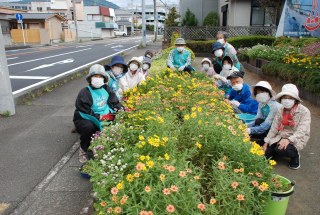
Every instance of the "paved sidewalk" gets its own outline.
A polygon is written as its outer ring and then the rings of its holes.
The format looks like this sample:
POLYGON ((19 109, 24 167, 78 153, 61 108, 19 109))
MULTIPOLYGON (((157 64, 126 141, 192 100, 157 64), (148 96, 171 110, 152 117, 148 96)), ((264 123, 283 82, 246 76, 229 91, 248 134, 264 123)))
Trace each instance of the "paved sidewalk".
MULTIPOLYGON (((26 105, 27 104, 16 105, 16 115, 8 118, 0 117, 0 182, 0 214, 24 214, 69 215, 82 213, 82 209, 87 206, 90 199, 91 184, 88 180, 81 177, 78 170, 80 166, 78 159, 79 138, 78 134, 70 133, 74 126, 72 121, 74 109, 74 103, 77 95, 80 90, 87 85, 84 77, 81 78, 74 80, 45 94, 26 105)), ((147 49, 158 52, 161 48, 161 42, 149 44, 145 49, 139 49, 133 50, 125 55, 126 62, 134 56, 140 56, 144 54, 147 49)))

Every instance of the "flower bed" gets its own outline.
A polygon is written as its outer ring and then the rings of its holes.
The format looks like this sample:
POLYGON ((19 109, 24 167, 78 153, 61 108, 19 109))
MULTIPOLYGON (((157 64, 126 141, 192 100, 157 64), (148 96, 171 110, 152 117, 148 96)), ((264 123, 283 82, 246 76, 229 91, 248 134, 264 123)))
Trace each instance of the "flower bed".
POLYGON ((128 91, 126 95, 128 99, 125 105, 133 111, 119 113, 114 123, 95 136, 92 142, 92 148, 95 158, 87 163, 92 184, 95 200, 94 207, 98 214, 233 214, 244 214, 261 213, 270 194, 272 177, 274 161, 264 160, 263 151, 256 143, 251 143, 245 132, 246 126, 235 117, 231 107, 223 101, 223 95, 206 76, 201 74, 185 75, 179 75, 165 68, 165 58, 161 57, 153 62, 153 76, 137 88, 128 91))

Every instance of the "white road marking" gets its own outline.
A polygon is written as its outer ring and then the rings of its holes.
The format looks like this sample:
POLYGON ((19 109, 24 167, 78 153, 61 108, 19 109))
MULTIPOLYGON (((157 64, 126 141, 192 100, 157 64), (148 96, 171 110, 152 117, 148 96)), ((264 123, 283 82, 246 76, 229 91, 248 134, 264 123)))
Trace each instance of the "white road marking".
POLYGON ((35 79, 44 80, 50 78, 50 76, 10 76, 10 79, 35 79))
POLYGON ((119 48, 123 47, 123 45, 119 45, 111 47, 112 49, 119 48))
POLYGON ((47 59, 60 56, 70 54, 84 51, 92 49, 93 48, 86 48, 88 49, 83 49, 71 52, 64 53, 56 55, 46 57, 42 58, 35 59, 27 61, 20 62, 12 64, 9 64, 8 67, 11 66, 22 64, 30 62, 38 61, 40 60, 47 59))
POLYGON ((7 58, 7 60, 11 60, 16 59, 19 57, 15 57, 11 58, 7 58))
POLYGON ((116 43, 112 43, 104 45, 105 46, 114 45, 116 43))
POLYGON ((76 48, 80 48, 81 46, 81 48, 93 46, 93 43, 92 45, 88 45, 76 46, 76 48))
POLYGON ((40 66, 34 68, 26 71, 25 72, 31 71, 39 69, 41 69, 53 66, 59 64, 63 64, 70 63, 74 62, 74 59, 73 58, 69 58, 71 59, 67 59, 62 61, 55 62, 50 64, 44 64, 40 66))

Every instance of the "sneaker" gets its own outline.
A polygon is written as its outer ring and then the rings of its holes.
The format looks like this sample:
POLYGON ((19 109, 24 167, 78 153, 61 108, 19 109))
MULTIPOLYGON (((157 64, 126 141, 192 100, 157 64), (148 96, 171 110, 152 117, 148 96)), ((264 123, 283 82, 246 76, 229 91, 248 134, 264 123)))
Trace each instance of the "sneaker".
POLYGON ((299 154, 295 157, 291 158, 291 161, 289 163, 289 168, 294 169, 295 169, 295 170, 300 168, 300 156, 299 152, 296 154, 299 154))
POLYGON ((88 158, 87 153, 80 148, 79 151, 79 162, 83 164, 87 162, 88 160, 88 158))

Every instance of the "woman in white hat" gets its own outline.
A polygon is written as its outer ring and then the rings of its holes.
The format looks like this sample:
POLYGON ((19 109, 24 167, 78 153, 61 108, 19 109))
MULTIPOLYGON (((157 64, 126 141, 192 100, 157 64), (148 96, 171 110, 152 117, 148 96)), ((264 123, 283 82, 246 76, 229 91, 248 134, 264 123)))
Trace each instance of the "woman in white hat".
POLYGON ((140 83, 143 81, 145 81, 145 78, 139 68, 140 68, 142 64, 138 57, 133 57, 128 63, 129 70, 123 77, 119 79, 119 93, 122 94, 127 90, 135 87, 140 83))
POLYGON ((259 81, 253 88, 253 95, 258 103, 259 103, 258 110, 257 114, 254 121, 247 124, 248 125, 247 132, 250 136, 252 141, 256 141, 258 144, 263 145, 264 143, 264 139, 267 135, 269 131, 274 118, 276 114, 281 107, 281 106, 275 99, 275 93, 272 89, 271 85, 265 81, 259 81))
POLYGON ((184 39, 182 38, 177 38, 175 42, 175 48, 171 50, 168 56, 167 62, 167 66, 172 70, 174 71, 177 70, 181 72, 184 71, 189 72, 189 73, 194 70, 192 66, 191 65, 191 52, 185 48, 186 43, 184 39))
POLYGON ((303 149, 310 137, 310 131, 311 117, 310 112, 307 107, 306 107, 301 104, 301 100, 299 96, 299 92, 297 88, 294 84, 286 84, 282 87, 282 91, 275 98, 280 101, 283 106, 284 107, 280 108, 275 117, 269 132, 267 136, 264 140, 265 143, 263 147, 264 149, 266 158, 268 159, 275 155, 290 157, 289 168, 294 169, 298 169, 300 166, 300 156, 299 151, 303 149))
POLYGON ((92 151, 89 151, 88 149, 90 145, 92 135, 98 131, 102 130, 103 125, 105 120, 109 121, 113 120, 115 111, 122 109, 123 107, 120 103, 114 91, 106 84, 109 80, 109 76, 102 65, 96 64, 90 67, 89 73, 86 77, 87 83, 88 81, 88 86, 82 89, 79 93, 76 100, 75 105, 76 109, 74 113, 73 121, 77 131, 80 135, 80 157, 79 162, 84 163, 93 156, 92 151))

